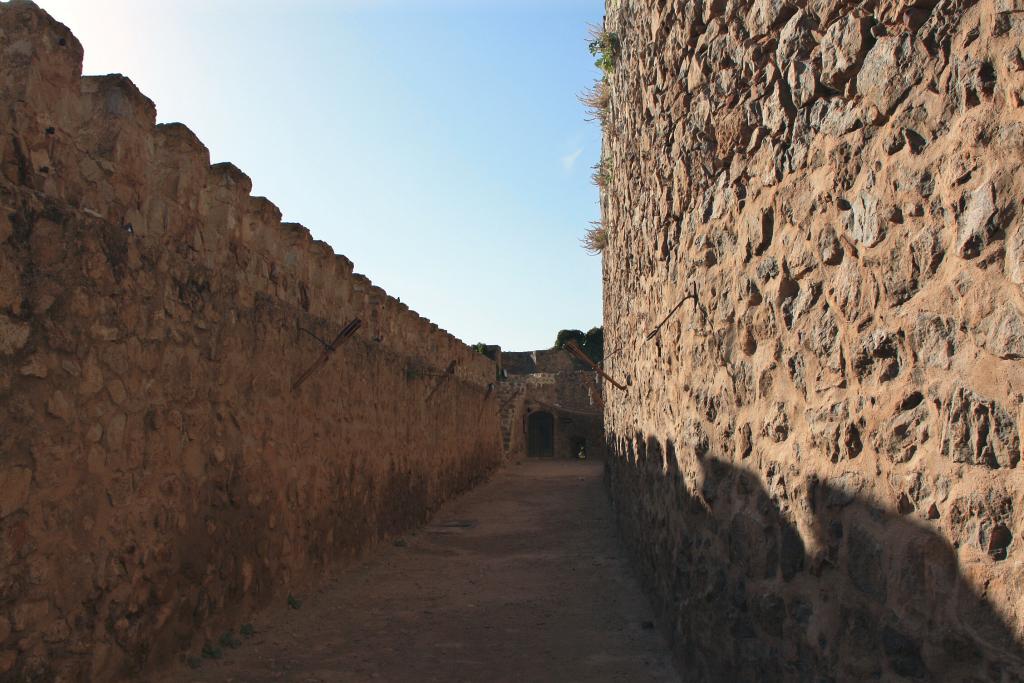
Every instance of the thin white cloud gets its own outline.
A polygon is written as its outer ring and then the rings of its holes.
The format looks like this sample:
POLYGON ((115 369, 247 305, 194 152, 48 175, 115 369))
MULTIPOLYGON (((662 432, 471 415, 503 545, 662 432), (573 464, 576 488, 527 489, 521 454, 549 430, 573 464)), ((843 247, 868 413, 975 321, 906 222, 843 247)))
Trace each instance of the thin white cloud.
POLYGON ((581 146, 574 151, 560 158, 563 168, 566 172, 570 172, 574 167, 584 150, 581 146))

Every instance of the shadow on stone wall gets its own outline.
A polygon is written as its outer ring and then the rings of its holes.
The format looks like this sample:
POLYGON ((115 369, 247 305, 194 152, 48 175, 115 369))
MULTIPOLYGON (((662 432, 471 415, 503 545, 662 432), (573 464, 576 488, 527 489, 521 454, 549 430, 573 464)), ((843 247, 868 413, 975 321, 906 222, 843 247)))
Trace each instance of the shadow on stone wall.
POLYGON ((709 457, 685 459, 681 472, 673 443, 638 434, 632 439, 610 437, 606 476, 619 525, 671 641, 684 681, 796 681, 891 680, 1024 681, 1024 646, 993 606, 969 584, 948 541, 925 525, 887 511, 834 483, 816 480, 786 481, 783 473, 770 473, 768 482, 726 462, 709 457))

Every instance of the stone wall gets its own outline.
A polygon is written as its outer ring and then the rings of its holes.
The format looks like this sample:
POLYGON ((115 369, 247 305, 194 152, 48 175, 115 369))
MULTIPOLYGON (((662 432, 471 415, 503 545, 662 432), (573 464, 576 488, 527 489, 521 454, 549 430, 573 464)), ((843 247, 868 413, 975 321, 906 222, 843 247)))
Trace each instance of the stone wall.
POLYGON ((576 458, 576 442, 584 440, 588 458, 603 458, 605 453, 602 407, 602 390, 593 371, 568 371, 563 372, 538 372, 527 374, 511 374, 498 385, 503 446, 508 457, 519 457, 528 454, 527 417, 534 411, 549 412, 554 418, 554 458, 576 458))
POLYGON ((267 199, 249 196, 250 180, 231 164, 210 165, 207 149, 181 124, 155 125, 155 106, 120 75, 81 78, 82 47, 67 29, 25 0, 0 3, 0 579, 0 681, 136 679, 139 672, 238 625, 249 612, 311 584, 331 562, 424 521, 440 503, 484 477, 501 459, 494 364, 377 288, 302 226, 280 223, 281 214, 267 199), (297 392, 292 383, 324 350, 309 332, 329 340, 354 316, 365 323, 297 392))
POLYGON ((1024 680, 1024 473, 1020 464, 1024 389, 1024 6, 1017 0, 609 0, 605 27, 622 41, 605 117, 604 155, 610 172, 601 205, 610 243, 604 252, 605 334, 610 374, 629 383, 628 392, 609 391, 605 415, 610 447, 609 483, 622 527, 663 616, 686 680, 1024 680), (687 295, 692 295, 650 342, 644 337, 687 295))
POLYGON ((583 363, 562 349, 549 349, 524 352, 501 352, 501 366, 508 375, 519 375, 537 373, 547 373, 570 372, 589 369, 583 363))

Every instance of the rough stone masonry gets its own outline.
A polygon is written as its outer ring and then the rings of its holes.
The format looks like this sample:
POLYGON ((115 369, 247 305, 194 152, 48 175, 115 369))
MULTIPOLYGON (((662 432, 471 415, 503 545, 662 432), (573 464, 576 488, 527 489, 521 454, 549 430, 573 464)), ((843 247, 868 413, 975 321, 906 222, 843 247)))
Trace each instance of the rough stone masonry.
POLYGON ((609 390, 605 415, 612 456, 608 477, 620 521, 672 639, 685 679, 695 681, 1024 680, 1024 473, 1020 462, 1024 396, 1024 6, 1020 0, 608 0, 605 28, 619 37, 622 51, 610 76, 603 151, 610 176, 603 196, 605 325, 610 372, 630 384, 627 392, 609 390), (690 292, 697 293, 649 343, 644 335, 690 292))
POLYGON ((155 125, 155 107, 124 76, 81 77, 82 47, 69 31, 27 0, 12 0, 0 9, 0 681, 131 680, 176 652, 214 641, 255 609, 310 584, 330 562, 421 522, 443 501, 486 475, 502 459, 494 364, 387 295, 299 225, 280 223, 281 213, 266 199, 250 196, 251 181, 230 163, 211 166, 208 151, 183 124, 155 125), (297 393, 291 383, 325 350, 312 334, 329 341, 353 317, 364 325, 297 393))

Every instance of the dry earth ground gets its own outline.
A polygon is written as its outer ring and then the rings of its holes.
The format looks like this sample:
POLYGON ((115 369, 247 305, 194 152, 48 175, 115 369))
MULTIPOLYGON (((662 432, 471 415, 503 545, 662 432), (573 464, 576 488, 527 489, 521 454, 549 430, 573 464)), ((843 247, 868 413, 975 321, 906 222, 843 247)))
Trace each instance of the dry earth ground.
POLYGON ((196 671, 183 666, 160 677, 158 681, 235 682, 291 681, 304 683, 346 681, 667 681, 677 680, 668 651, 617 538, 602 478, 602 464, 591 462, 527 461, 505 467, 489 482, 443 508, 427 528, 380 549, 356 565, 338 572, 317 594, 304 596, 300 610, 283 607, 260 614, 253 636, 218 660, 204 659, 196 671))

